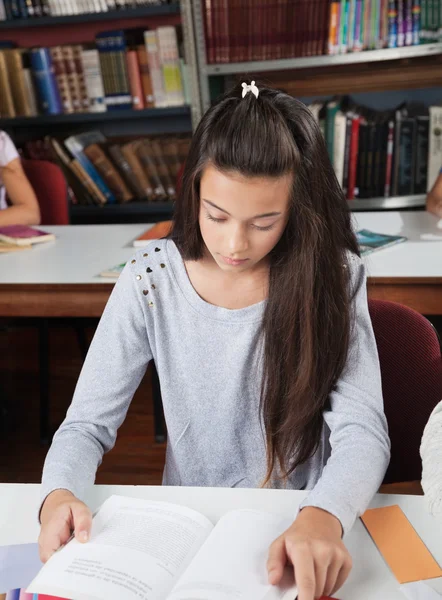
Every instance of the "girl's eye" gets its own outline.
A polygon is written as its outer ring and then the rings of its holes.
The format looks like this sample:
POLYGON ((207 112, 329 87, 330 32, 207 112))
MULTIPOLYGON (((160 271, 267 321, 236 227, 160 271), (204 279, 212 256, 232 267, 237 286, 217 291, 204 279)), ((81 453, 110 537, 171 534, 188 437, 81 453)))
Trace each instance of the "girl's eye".
POLYGON ((222 223, 226 221, 226 219, 221 219, 212 217, 209 213, 206 213, 206 217, 210 220, 217 223, 222 223))
POLYGON ((261 227, 256 225, 252 225, 254 228, 260 231, 268 231, 272 229, 275 225, 276 224, 272 224, 270 225, 265 227, 261 227))
MULTIPOLYGON (((206 218, 211 221, 218 223, 222 223, 226 222, 226 219, 220 218, 216 218, 212 216, 208 213, 206 213, 206 218)), ((256 225, 251 224, 253 228, 260 231, 268 231, 272 229, 275 225, 275 223, 265 227, 261 227, 256 225)))

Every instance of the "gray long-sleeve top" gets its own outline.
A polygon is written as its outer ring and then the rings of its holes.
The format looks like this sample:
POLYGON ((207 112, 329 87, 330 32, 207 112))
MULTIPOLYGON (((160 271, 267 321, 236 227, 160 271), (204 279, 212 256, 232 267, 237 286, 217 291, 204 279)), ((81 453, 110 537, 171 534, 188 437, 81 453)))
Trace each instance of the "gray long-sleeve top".
MULTIPOLYGON (((113 447, 119 427, 150 360, 154 359, 159 376, 168 434, 167 453, 162 484, 196 486, 257 487, 262 483, 266 470, 265 441, 259 415, 262 345, 259 332, 266 301, 237 310, 214 306, 204 301, 193 288, 177 246, 171 240, 160 240, 139 251, 120 276, 103 314, 84 365, 66 418, 55 435, 44 466, 42 499, 54 489, 65 488, 81 499, 92 482, 104 453, 113 447)), ((324 425, 320 445, 312 458, 293 472, 286 485, 290 488, 311 490, 302 506, 316 506, 336 515, 346 532, 366 507, 381 483, 388 464, 390 447, 383 404, 378 354, 367 305, 365 268, 359 257, 348 255, 355 319, 346 366, 330 396, 330 408, 324 412, 324 425)))

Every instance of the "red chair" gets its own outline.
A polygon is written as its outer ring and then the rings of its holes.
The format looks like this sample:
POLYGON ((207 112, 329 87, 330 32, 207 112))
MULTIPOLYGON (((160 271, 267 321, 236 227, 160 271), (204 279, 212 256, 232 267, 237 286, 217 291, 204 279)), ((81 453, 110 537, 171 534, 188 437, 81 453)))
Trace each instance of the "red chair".
POLYGON ((22 159, 23 168, 36 194, 40 209, 42 225, 65 225, 69 224, 68 192, 67 184, 63 173, 59 166, 54 163, 43 160, 38 160, 22 159))
POLYGON ((420 480, 422 469, 419 449, 424 428, 433 409, 442 398, 442 361, 440 341, 437 332, 426 318, 412 309, 394 302, 375 300, 369 300, 369 309, 378 348, 382 378, 384 408, 389 428, 391 443, 391 459, 383 484, 420 480))
MULTIPOLYGON (((59 166, 49 161, 29 159, 22 159, 23 168, 36 194, 40 209, 42 225, 69 225, 68 195, 68 187, 63 173, 59 166)), ((72 326, 76 332, 78 345, 84 360, 88 349, 88 341, 83 324, 89 321, 76 319, 57 319, 39 318, 36 323, 39 333, 39 367, 40 389, 40 437, 43 442, 48 442, 51 438, 50 415, 50 395, 49 391, 50 383, 49 349, 50 339, 50 324, 54 323, 60 326, 72 326)))

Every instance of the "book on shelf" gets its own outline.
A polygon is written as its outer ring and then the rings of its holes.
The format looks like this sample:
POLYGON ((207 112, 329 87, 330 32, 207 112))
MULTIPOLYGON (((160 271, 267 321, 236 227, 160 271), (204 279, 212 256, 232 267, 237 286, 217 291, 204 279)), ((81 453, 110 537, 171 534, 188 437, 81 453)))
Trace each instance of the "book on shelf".
POLYGON ((233 510, 221 517, 215 525, 205 515, 192 509, 172 503, 117 496, 111 496, 102 505, 93 518, 90 542, 82 544, 73 539, 49 559, 27 589, 28 593, 44 594, 80 600, 93 597, 97 600, 132 600, 150 597, 167 600, 181 600, 200 597, 214 598, 222 592, 223 596, 250 598, 258 600, 292 600, 297 594, 293 579, 293 569, 286 568, 280 585, 274 587, 268 583, 266 563, 269 546, 292 524, 293 518, 251 509, 233 510))
POLYGON ((43 243, 55 240, 55 235, 36 228, 19 225, 0 226, 0 241, 9 244, 13 244, 19 246, 27 246, 35 244, 43 243))
POLYGON ((442 124, 442 107, 427 107, 422 104, 404 103, 393 110, 377 111, 357 104, 349 96, 335 98, 323 104, 315 102, 309 107, 314 118, 323 132, 331 161, 337 177, 347 200, 417 195, 425 194, 427 187, 431 187, 442 165, 442 148, 438 140, 438 133, 442 124), (434 134, 430 135, 432 121, 434 134))
POLYGON ((50 47, 22 48, 0 47, 0 114, 5 117, 34 116, 38 114, 64 114, 90 112, 94 113, 127 109, 162 108, 190 104, 187 70, 183 55, 180 26, 169 26, 147 31, 141 28, 100 32, 96 35, 95 44, 69 44, 50 47))
POLYGON ((176 195, 176 181, 179 171, 187 156, 190 143, 190 135, 172 136, 144 137, 129 140, 116 138, 109 139, 99 131, 87 131, 61 140, 51 136, 46 136, 44 149, 41 156, 34 141, 26 146, 32 150, 33 157, 54 160, 62 169, 78 203, 98 205, 136 201, 155 202, 174 202, 176 195))
POLYGON ((233 3, 208 0, 202 0, 206 45, 206 59, 209 64, 260 61, 311 56, 327 54, 334 55, 378 49, 417 45, 423 43, 442 40, 442 19, 438 0, 318 0, 314 2, 270 2, 266 0, 256 0, 252 3, 233 3))
MULTIPOLYGON (((128 16, 130 16, 130 10, 139 7, 146 7, 154 5, 165 5, 169 3, 168 0, 156 0, 153 2, 150 0, 129 0, 25 0, 0 0, 0 21, 43 17, 48 16, 67 16, 83 14, 103 13, 114 10, 128 11, 128 16)), ((120 17, 124 18, 123 13, 120 17)))
POLYGON ((382 233, 376 233, 366 229, 358 230, 356 234, 361 256, 365 256, 379 250, 398 244, 407 240, 405 236, 381 234, 382 233))
POLYGON ((156 239, 160 239, 167 236, 170 232, 172 228, 172 221, 170 220, 156 223, 154 226, 148 229, 136 238, 133 242, 133 247, 144 247, 148 245, 151 241, 156 239))

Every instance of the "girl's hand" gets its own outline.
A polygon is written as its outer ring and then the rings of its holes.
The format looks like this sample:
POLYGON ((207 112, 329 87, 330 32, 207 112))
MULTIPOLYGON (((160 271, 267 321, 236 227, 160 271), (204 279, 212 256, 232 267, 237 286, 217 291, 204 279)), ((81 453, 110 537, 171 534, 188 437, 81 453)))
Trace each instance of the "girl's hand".
POLYGON ((342 528, 338 519, 326 511, 313 507, 306 507, 299 514, 292 526, 273 542, 270 548, 267 567, 270 584, 277 584, 281 580, 284 568, 288 561, 293 565, 295 579, 298 589, 298 600, 312 600, 317 599, 324 595, 329 596, 336 592, 344 583, 351 569, 352 562, 350 556, 341 539, 342 533, 342 528))
POLYGON ((54 490, 45 500, 40 514, 41 522, 41 529, 38 542, 39 546, 40 558, 45 563, 55 551, 68 541, 74 531, 75 537, 79 542, 85 542, 89 539, 92 520, 92 514, 88 507, 70 492, 66 490, 54 490))

